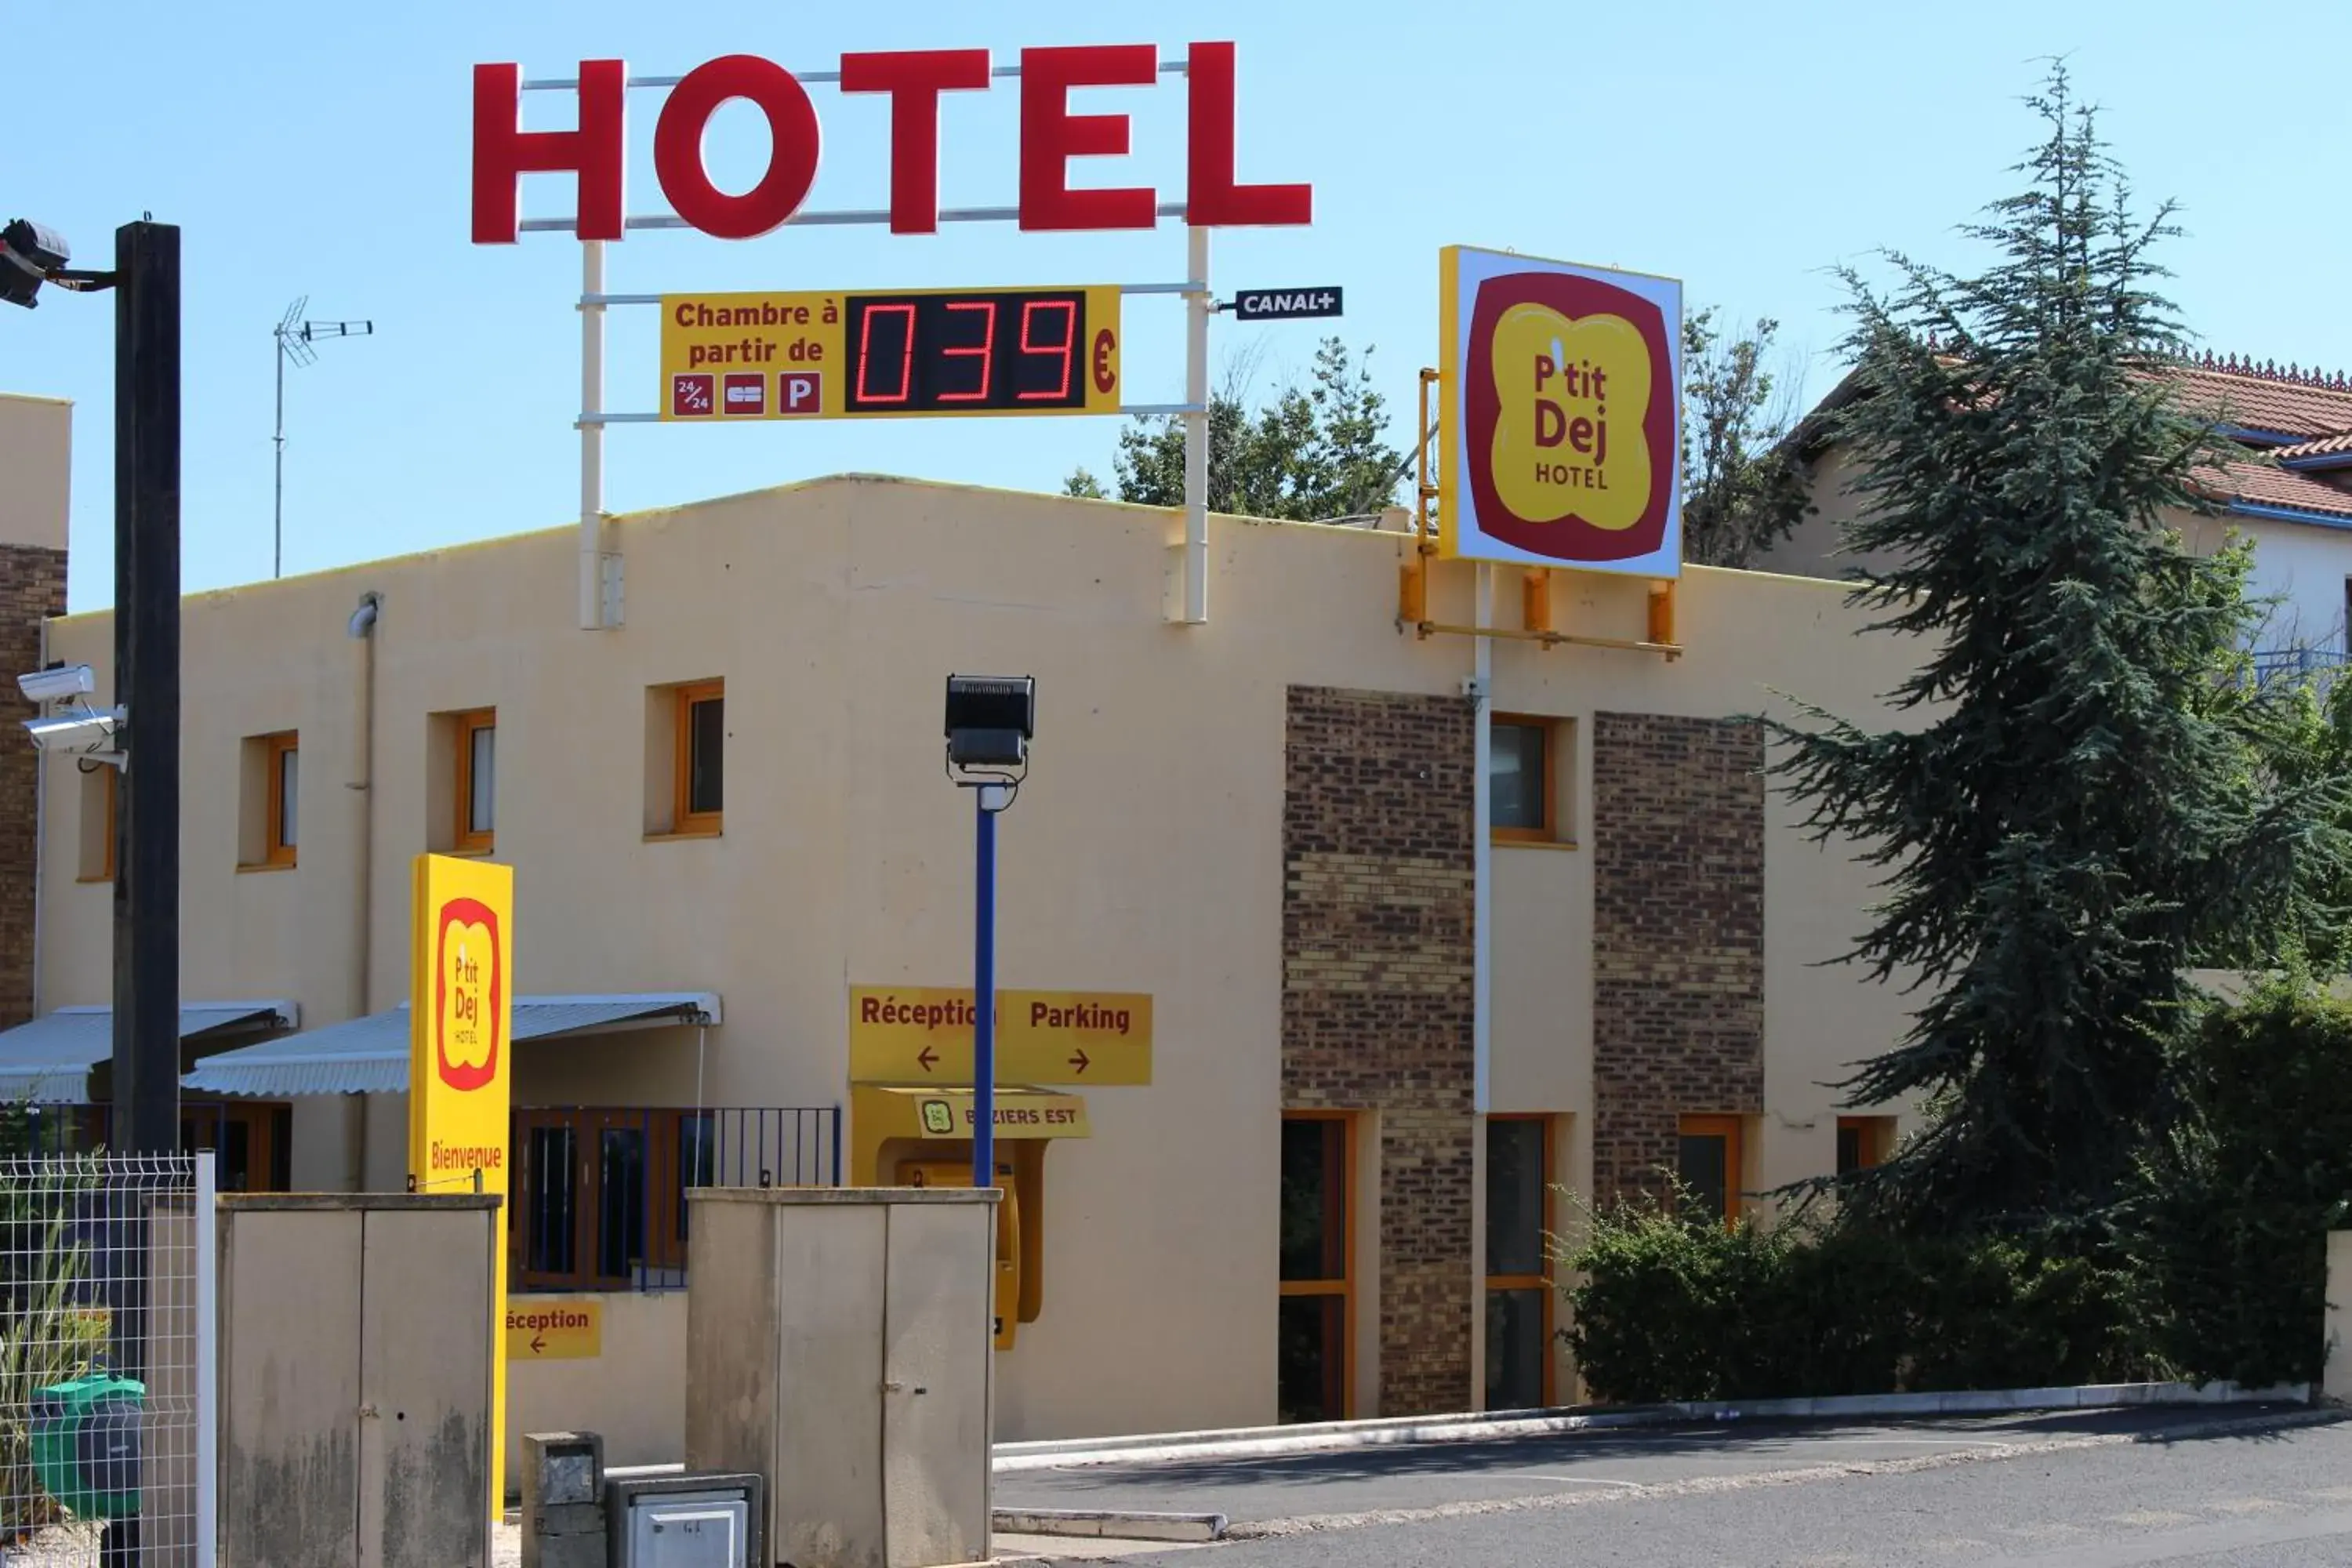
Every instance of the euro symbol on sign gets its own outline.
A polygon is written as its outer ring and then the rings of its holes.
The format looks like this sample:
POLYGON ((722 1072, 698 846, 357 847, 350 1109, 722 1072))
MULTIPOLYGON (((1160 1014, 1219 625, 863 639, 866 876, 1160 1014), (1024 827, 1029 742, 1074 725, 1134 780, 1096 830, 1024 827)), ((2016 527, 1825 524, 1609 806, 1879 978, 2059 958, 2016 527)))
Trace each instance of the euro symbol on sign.
POLYGON ((1107 395, 1114 391, 1118 380, 1110 362, 1116 344, 1115 335, 1108 327, 1097 331, 1093 347, 1093 374, 1097 390, 1107 395))

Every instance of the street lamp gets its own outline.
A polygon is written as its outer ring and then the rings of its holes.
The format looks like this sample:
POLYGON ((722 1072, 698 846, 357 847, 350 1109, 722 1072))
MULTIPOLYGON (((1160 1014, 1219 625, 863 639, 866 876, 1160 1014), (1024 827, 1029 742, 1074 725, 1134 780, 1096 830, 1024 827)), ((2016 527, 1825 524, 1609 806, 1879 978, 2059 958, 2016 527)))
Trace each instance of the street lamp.
MULTIPOLYGON (((112 1142, 122 1153, 162 1154, 179 1151, 179 990, 181 266, 179 228, 143 218, 118 228, 113 271, 73 271, 67 238, 45 225, 19 218, 0 226, 0 300, 33 309, 44 283, 72 292, 115 292, 115 687, 118 707, 47 714, 26 723, 36 747, 121 768, 113 895, 112 1142)), ((20 690, 36 704, 63 703, 84 698, 95 688, 87 666, 61 666, 19 677, 20 690)))
POLYGON ((18 218, 0 230, 0 300, 29 309, 37 307, 39 287, 69 261, 69 250, 62 237, 44 226, 18 218))
MULTIPOLYGON (((112 272, 74 272, 63 236, 21 218, 0 226, 0 300, 32 309, 44 282, 75 292, 115 292, 115 676, 117 698, 135 698, 137 769, 128 767, 126 710, 46 718, 27 725, 37 747, 110 760, 120 767, 113 899, 113 1001, 111 1028, 115 1151, 132 1155, 175 1154, 179 1150, 179 980, 181 298, 180 230, 146 218, 118 227, 112 272)), ((137 1381, 146 1378, 148 1245, 143 1237, 129 1246, 111 1330, 117 1371, 137 1381)), ((86 668, 20 678, 27 699, 55 700, 86 694, 94 685, 86 668)), ((139 1561, 138 1520, 110 1521, 100 1542, 100 1562, 115 1566, 139 1561)), ((200 1494, 197 1526, 207 1528, 210 1502, 200 1494)))
POLYGON ((1011 805, 1027 771, 1027 744, 1034 736, 1034 679, 1031 678, 949 676, 945 703, 946 772, 958 787, 973 789, 976 805, 976 896, 974 952, 974 1068, 973 1186, 982 1189, 993 1185, 995 997, 994 973, 995 818, 1011 805))

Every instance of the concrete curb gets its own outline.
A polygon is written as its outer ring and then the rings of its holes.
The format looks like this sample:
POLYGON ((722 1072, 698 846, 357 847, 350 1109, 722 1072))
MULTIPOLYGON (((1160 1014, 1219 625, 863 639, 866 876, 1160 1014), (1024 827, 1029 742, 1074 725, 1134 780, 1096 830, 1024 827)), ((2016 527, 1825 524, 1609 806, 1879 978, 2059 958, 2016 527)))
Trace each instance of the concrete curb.
POLYGON ((1069 1537, 1178 1542, 1206 1542, 1223 1539, 1229 1525, 1225 1515, 1214 1513, 1197 1513, 999 1508, 993 1510, 992 1528, 996 1533, 1032 1536, 1069 1537))
POLYGON ((2142 1406, 2213 1406, 2253 1403, 2310 1404, 2309 1384, 2249 1391, 2231 1384, 2147 1383, 2017 1390, 1880 1394, 1752 1401, 1696 1402, 1590 1412, 1503 1412, 996 1445, 992 1468, 997 1475, 1087 1466, 1157 1464, 1334 1451, 1385 1445, 1453 1443, 1742 1419, 1823 1419, 2026 1413, 2142 1406))

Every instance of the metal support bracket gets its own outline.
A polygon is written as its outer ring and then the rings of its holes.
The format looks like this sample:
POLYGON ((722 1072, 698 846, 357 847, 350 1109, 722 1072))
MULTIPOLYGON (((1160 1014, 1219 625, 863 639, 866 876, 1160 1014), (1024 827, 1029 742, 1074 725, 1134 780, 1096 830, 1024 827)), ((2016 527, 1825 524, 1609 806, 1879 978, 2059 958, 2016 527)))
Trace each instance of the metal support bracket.
POLYGON ((1548 631, 1532 631, 1516 628, 1446 624, 1423 621, 1411 624, 1418 636, 1424 638, 1433 635, 1451 635, 1537 642, 1548 647, 1562 645, 1606 648, 1659 655, 1672 662, 1688 650, 1681 645, 1631 638, 1616 638, 1548 631))
POLYGON ((625 598, 625 558, 619 551, 607 549, 599 553, 602 623, 605 629, 618 628, 624 622, 625 598))

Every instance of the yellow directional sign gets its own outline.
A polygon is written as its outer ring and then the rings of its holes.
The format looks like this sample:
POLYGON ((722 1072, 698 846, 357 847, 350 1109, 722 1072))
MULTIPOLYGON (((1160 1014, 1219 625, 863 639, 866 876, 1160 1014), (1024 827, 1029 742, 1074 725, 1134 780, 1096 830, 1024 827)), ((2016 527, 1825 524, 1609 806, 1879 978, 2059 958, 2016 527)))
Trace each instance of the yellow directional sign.
MULTIPOLYGON (((860 1140, 876 1145, 891 1139, 956 1140, 971 1138, 977 1124, 974 1090, 968 1087, 928 1089, 916 1086, 860 1086, 853 1089, 852 1109, 860 1140)), ((1000 1140, 1084 1139, 1092 1136, 1085 1097, 1041 1088, 1000 1086, 995 1098, 995 1137, 1000 1140)))
POLYGON ((507 1353, 511 1362, 597 1359, 601 1356, 601 1303, 594 1301, 519 1300, 510 1302, 505 1316, 507 1353))
MULTIPOLYGON (((998 992, 996 1067, 998 1081, 1027 1084, 1125 1087, 1151 1082, 1152 997, 1146 994, 1005 991, 998 992)), ((974 1076, 974 1010, 970 989, 922 987, 853 987, 849 997, 850 1080, 865 1084, 970 1085, 974 1076)))

